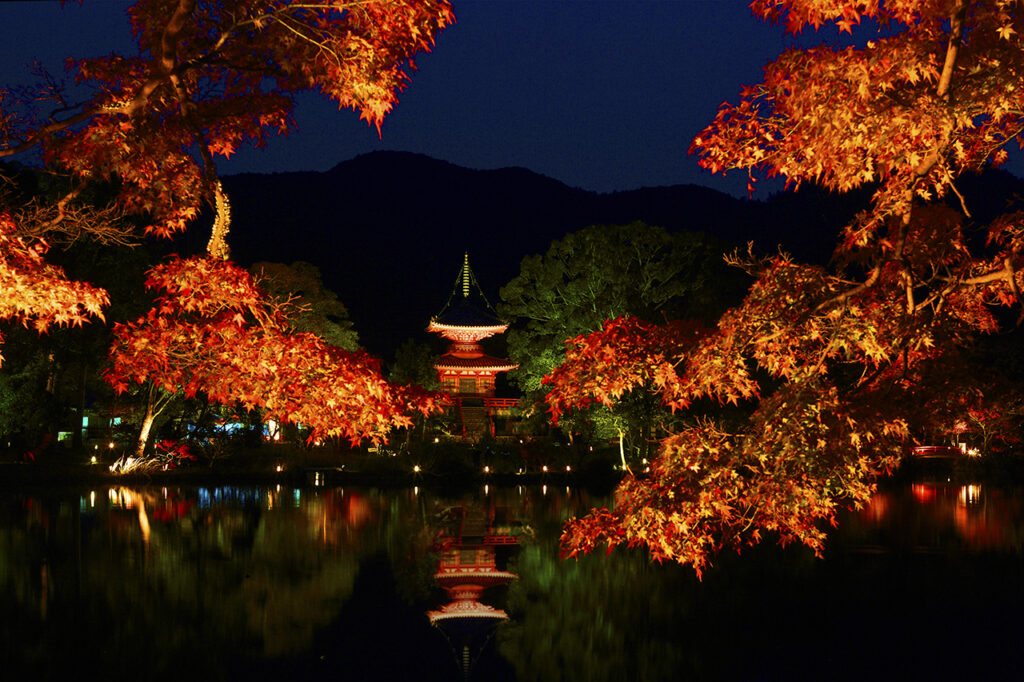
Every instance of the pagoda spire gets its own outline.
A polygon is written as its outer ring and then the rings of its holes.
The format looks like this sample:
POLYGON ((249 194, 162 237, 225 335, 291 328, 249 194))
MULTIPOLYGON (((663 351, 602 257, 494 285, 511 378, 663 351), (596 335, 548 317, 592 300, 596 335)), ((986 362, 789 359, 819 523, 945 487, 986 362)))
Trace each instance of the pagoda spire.
POLYGON ((454 283, 453 289, 441 311, 432 317, 428 331, 441 333, 446 336, 443 331, 459 330, 460 335, 465 335, 468 328, 474 330, 474 335, 479 334, 476 340, 504 332, 507 326, 499 317, 497 313, 484 294, 469 263, 469 256, 467 251, 454 283))
POLYGON ((472 277, 472 273, 469 264, 468 251, 466 251, 464 255, 464 260, 462 269, 460 273, 460 277, 462 282, 462 292, 464 298, 469 298, 470 284, 472 277))

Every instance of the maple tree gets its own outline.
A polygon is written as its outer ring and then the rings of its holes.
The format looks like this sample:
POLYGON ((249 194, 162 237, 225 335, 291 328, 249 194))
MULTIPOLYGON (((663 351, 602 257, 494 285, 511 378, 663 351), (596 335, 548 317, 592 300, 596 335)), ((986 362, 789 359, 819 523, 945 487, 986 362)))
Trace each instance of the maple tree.
POLYGON ((270 135, 291 130, 295 95, 315 89, 379 128, 408 81, 415 53, 431 49, 436 33, 455 20, 447 0, 233 0, 225 2, 194 0, 140 0, 127 11, 140 53, 68 60, 67 69, 86 90, 79 103, 71 99, 80 92, 66 92, 53 77, 44 77, 33 91, 0 90, 0 159, 40 149, 47 168, 76 180, 47 216, 50 230, 67 229, 68 222, 98 229, 109 220, 89 221, 93 216, 71 210, 80 192, 99 179, 112 180, 118 187, 114 203, 124 213, 145 216, 140 228, 147 234, 167 235, 185 228, 205 204, 217 208, 220 232, 227 230, 229 204, 216 176, 215 156, 229 156, 242 144, 265 145, 270 135))
POLYGON ((147 386, 149 407, 136 450, 139 455, 144 450, 150 427, 160 407, 158 389, 170 396, 180 391, 188 398, 202 392, 212 401, 249 408, 262 408, 266 418, 307 425, 318 438, 341 436, 357 442, 365 437, 380 443, 393 428, 411 426, 410 412, 430 413, 438 408, 439 395, 389 383, 381 376, 379 363, 363 351, 345 351, 313 334, 293 331, 284 310, 265 294, 246 271, 222 259, 206 256, 175 260, 151 270, 146 286, 162 292, 150 311, 132 323, 115 325, 115 341, 106 378, 121 393, 133 383, 147 386))
POLYGON ((52 429, 63 411, 59 396, 66 385, 62 382, 64 350, 83 351, 82 335, 67 333, 71 328, 79 332, 89 318, 104 319, 109 296, 102 288, 68 279, 63 269, 43 260, 50 246, 45 241, 19 235, 14 219, 7 213, 0 213, 0 323, 0 432, 6 443, 29 448, 28 452, 41 451, 52 439, 52 429), (64 345, 72 335, 79 343, 64 345))
MULTIPOLYGON (((66 67, 86 93, 78 100, 44 73, 35 90, 0 89, 0 158, 37 153, 47 171, 69 179, 68 189, 52 202, 33 201, 18 207, 17 219, 26 235, 127 241, 141 234, 165 237, 184 229, 207 206, 215 213, 206 258, 175 259, 151 272, 149 286, 166 292, 156 307, 133 323, 116 326, 110 383, 122 392, 133 381, 148 385, 147 413, 139 441, 140 454, 161 399, 180 389, 189 396, 201 391, 213 400, 265 406, 268 415, 312 425, 321 435, 382 438, 388 426, 405 423, 401 409, 429 409, 433 399, 388 385, 368 355, 344 352, 287 326, 274 302, 240 270, 229 263, 226 237, 231 225, 230 203, 218 179, 215 157, 231 155, 242 143, 263 147, 271 134, 288 132, 296 94, 315 89, 378 128, 407 83, 415 54, 430 49, 438 32, 455 20, 448 0, 229 0, 140 0, 127 11, 140 53, 69 60, 66 67), (112 195, 109 205, 95 209, 82 199, 96 183, 105 183, 112 195)), ((21 289, 0 289, 0 315, 36 323, 80 323, 84 312, 98 314, 105 295, 85 285, 59 282, 59 273, 36 266, 35 280, 21 289), (47 298, 31 294, 37 284, 53 285, 47 298)), ((7 240, 16 248, 13 259, 40 253, 24 242, 7 240)))
MULTIPOLYGON (((9 213, 0 213, 0 309, 0 320, 9 320, 32 327, 43 333, 51 325, 80 325, 90 316, 103 317, 102 309, 109 303, 107 292, 87 284, 68 280, 61 269, 46 263, 44 257, 48 247, 45 241, 26 239, 18 235, 17 226, 9 213)), ((0 344, 4 339, 0 333, 0 344)))
POLYGON ((567 523, 562 540, 566 555, 589 551, 603 543, 647 546, 653 557, 691 564, 700 574, 719 550, 755 543, 768 530, 783 542, 800 541, 820 555, 826 538, 822 523, 833 522, 839 505, 861 506, 873 492, 876 479, 892 469, 918 434, 938 432, 970 414, 989 419, 1000 411, 981 373, 963 372, 963 351, 977 334, 999 331, 999 307, 1019 310, 1024 260, 1024 213, 1014 212, 977 226, 955 183, 959 175, 1005 161, 1006 147, 1024 128, 1023 10, 1013 1, 921 0, 834 2, 829 0, 753 0, 752 12, 794 31, 834 23, 841 32, 865 34, 851 47, 792 48, 766 67, 763 82, 744 89, 737 104, 724 103, 712 123, 694 139, 690 150, 712 173, 741 168, 751 175, 784 176, 791 186, 810 181, 840 192, 868 184, 875 189, 869 207, 841 231, 830 268, 796 263, 783 253, 767 258, 737 254, 731 261, 757 277, 743 303, 722 316, 713 332, 695 339, 677 326, 644 326, 622 322, 571 342, 566 363, 549 377, 554 415, 594 399, 605 401, 630 390, 651 390, 671 408, 685 411, 710 403, 739 405, 747 411, 743 420, 726 423, 710 411, 664 440, 649 478, 626 477, 618 491, 616 505, 567 523))

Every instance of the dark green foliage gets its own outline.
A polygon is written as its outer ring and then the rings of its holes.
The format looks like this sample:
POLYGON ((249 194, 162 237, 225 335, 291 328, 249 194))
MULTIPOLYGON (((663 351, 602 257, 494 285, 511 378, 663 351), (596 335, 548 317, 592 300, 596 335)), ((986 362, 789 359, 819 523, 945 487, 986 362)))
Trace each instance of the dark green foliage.
MULTIPOLYGON (((553 242, 545 254, 524 258, 519 275, 501 289, 500 315, 511 324, 507 337, 509 358, 520 366, 511 376, 532 403, 539 403, 547 391, 540 381, 565 359, 564 341, 600 329, 606 320, 628 315, 654 322, 679 319, 698 319, 711 324, 726 306, 740 299, 747 279, 740 272, 724 264, 723 247, 704 235, 685 231, 670 233, 663 229, 638 222, 622 226, 594 225, 553 242)), ((563 418, 563 430, 592 439, 610 439, 626 433, 635 453, 646 454, 661 411, 646 395, 625 397, 614 414, 601 406, 563 418)))
POLYGON ((281 263, 259 262, 248 269, 258 280, 260 285, 279 304, 289 303, 286 311, 292 324, 297 331, 315 334, 334 346, 347 350, 355 350, 359 348, 358 337, 349 318, 347 309, 334 292, 325 288, 319 268, 306 262, 298 261, 288 265, 281 263))
POLYGON ((26 336, 35 332, 19 330, 22 334, 5 332, 7 361, 0 370, 0 441, 0 446, 17 449, 25 449, 38 443, 53 427, 59 420, 61 409, 54 393, 46 389, 51 381, 51 363, 44 354, 32 353, 24 338, 20 344, 13 339, 26 336))
POLYGON ((634 223, 623 226, 592 226, 552 243, 545 255, 532 255, 522 261, 520 274, 501 289, 500 315, 511 325, 507 335, 510 358, 521 365, 514 378, 525 392, 541 391, 540 380, 564 359, 564 340, 600 329, 604 322, 627 314, 653 322, 686 318, 712 320, 739 292, 740 277, 727 278, 722 251, 703 235, 687 232, 669 233, 661 228, 634 223))
POLYGON ((409 338, 405 340, 395 353, 395 359, 390 368, 389 379, 395 383, 404 384, 411 383, 430 390, 438 390, 437 372, 434 366, 437 361, 438 356, 428 343, 409 338))

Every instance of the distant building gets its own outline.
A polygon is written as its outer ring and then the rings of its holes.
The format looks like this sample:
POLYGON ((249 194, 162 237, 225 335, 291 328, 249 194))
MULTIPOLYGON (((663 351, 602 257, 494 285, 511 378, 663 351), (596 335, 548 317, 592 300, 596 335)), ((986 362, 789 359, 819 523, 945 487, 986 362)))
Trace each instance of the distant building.
POLYGON ((435 367, 441 390, 449 394, 465 439, 477 440, 486 434, 496 436, 495 417, 507 416, 516 400, 495 398, 495 378, 497 374, 515 369, 517 365, 506 360, 485 354, 480 340, 505 332, 507 325, 499 317, 484 295, 469 265, 467 252, 448 300, 440 312, 431 319, 426 331, 439 334, 452 342, 446 353, 440 357, 435 367))

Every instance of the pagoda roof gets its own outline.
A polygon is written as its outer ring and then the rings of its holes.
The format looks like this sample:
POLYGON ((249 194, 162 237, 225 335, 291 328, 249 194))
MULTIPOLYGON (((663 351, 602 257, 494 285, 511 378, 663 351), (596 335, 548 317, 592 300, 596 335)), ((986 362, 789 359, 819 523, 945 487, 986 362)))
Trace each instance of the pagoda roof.
POLYGON ((491 567, 481 566, 449 566, 440 568, 434 577, 443 587, 476 586, 483 588, 510 583, 517 578, 516 574, 491 567))
POLYGON ((481 603, 474 600, 459 600, 443 606, 440 611, 428 611, 427 615, 432 625, 442 621, 457 620, 507 620, 508 616, 506 612, 481 603))
POLYGON ((440 328, 494 328, 498 334, 508 326, 502 321, 484 295, 469 264, 467 252, 448 300, 440 312, 431 319, 431 327, 440 328))
POLYGON ((513 363, 508 360, 487 355, 481 355, 477 357, 468 358, 455 356, 449 352, 439 357, 434 368, 465 369, 483 370, 488 369, 495 371, 508 371, 518 368, 517 364, 513 363))

